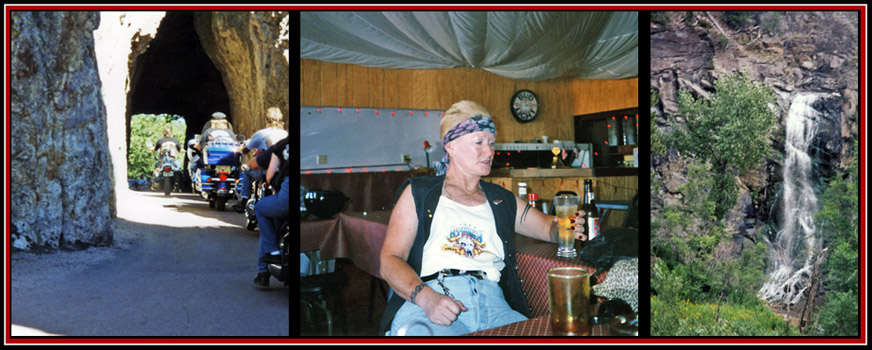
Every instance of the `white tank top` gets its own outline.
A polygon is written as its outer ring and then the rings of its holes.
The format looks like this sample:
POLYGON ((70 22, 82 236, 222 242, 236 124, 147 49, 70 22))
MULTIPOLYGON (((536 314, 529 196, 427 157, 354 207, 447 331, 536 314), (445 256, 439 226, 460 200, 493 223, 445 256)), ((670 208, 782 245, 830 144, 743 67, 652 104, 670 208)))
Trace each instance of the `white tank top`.
POLYGON ((505 255, 503 243, 497 233, 494 216, 491 207, 487 202, 474 206, 467 206, 456 202, 442 195, 434 214, 429 237, 423 248, 421 276, 427 276, 446 268, 464 270, 480 270, 486 272, 488 279, 498 283, 500 276, 500 272, 505 266, 504 259, 505 255))

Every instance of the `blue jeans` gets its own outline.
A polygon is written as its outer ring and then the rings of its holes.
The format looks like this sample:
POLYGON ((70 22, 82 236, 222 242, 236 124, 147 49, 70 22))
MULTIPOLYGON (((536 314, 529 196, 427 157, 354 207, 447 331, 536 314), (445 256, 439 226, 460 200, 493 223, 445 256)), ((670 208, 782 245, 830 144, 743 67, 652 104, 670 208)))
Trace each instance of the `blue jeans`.
POLYGON ((289 217, 289 177, 284 177, 280 191, 276 194, 262 198, 255 206, 255 212, 260 232, 258 251, 257 273, 267 272, 267 263, 258 260, 271 252, 279 249, 277 233, 281 220, 289 217))
MULTIPOLYGON (((460 313, 455 321, 450 326, 436 325, 429 321, 423 309, 407 300, 394 316, 389 335, 395 336, 403 326, 408 325, 405 335, 410 336, 454 336, 500 326, 516 322, 527 320, 525 316, 511 308, 506 301, 502 290, 497 283, 486 279, 482 280, 469 276, 449 276, 444 278, 444 283, 454 297, 462 302, 468 310, 460 313)), ((438 293, 443 293, 443 290, 435 279, 425 283, 438 293)))
POLYGON ((251 185, 254 180, 265 174, 265 170, 249 170, 242 172, 240 182, 240 188, 238 188, 239 193, 242 198, 246 199, 250 198, 251 194, 251 185))

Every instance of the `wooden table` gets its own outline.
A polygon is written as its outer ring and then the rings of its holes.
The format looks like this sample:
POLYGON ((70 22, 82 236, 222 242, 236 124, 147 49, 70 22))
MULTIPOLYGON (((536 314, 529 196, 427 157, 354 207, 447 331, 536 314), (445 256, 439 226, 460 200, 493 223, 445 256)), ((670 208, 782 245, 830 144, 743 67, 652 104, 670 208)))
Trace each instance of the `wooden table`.
MULTIPOLYGON (((553 333, 549 319, 549 315, 544 315, 535 318, 481 331, 466 334, 463 336, 504 336, 531 337, 554 336, 563 336, 558 334, 553 333)), ((590 336, 610 336, 609 327, 607 324, 592 325, 590 336)))

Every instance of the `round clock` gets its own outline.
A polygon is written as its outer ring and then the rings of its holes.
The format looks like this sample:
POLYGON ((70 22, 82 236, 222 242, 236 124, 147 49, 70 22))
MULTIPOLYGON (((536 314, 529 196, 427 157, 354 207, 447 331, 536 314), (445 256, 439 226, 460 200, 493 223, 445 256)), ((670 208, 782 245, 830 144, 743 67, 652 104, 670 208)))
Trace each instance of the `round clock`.
POLYGON ((512 97, 510 101, 510 107, 512 114, 519 122, 524 123, 532 121, 537 117, 539 108, 539 103, 537 98, 533 92, 527 89, 523 89, 516 92, 512 97))

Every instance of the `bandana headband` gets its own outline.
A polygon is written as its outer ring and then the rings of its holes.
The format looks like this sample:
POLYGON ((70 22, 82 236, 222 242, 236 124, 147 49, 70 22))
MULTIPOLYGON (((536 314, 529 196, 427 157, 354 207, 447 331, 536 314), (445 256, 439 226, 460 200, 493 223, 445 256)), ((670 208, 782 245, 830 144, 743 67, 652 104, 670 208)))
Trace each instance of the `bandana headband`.
MULTIPOLYGON (((447 132, 442 141, 442 147, 444 152, 445 150, 445 145, 455 139, 470 133, 484 131, 492 133, 496 136, 496 130, 492 119, 488 116, 479 115, 463 121, 455 126, 447 132)), ((436 166, 436 176, 440 176, 445 174, 450 162, 448 153, 446 151, 440 162, 436 166)))

